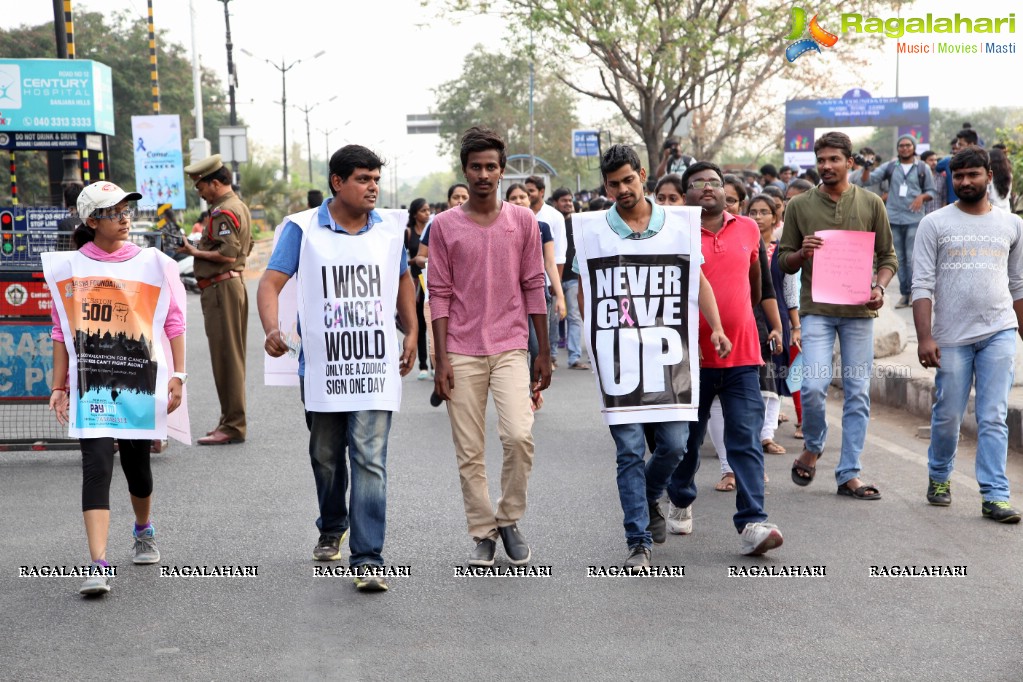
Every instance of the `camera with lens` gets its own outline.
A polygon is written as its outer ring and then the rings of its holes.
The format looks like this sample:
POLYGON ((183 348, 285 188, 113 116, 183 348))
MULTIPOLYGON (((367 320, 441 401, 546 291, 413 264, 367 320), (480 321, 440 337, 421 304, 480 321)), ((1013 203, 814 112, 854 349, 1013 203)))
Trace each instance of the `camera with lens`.
POLYGON ((869 159, 861 154, 856 154, 853 158, 856 164, 860 167, 870 168, 874 165, 873 159, 869 159))

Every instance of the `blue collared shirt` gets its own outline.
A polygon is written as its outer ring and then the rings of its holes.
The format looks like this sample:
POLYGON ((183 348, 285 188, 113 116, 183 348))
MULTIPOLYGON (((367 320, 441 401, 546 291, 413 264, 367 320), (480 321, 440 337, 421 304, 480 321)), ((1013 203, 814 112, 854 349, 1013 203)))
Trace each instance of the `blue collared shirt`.
MULTIPOLYGON (((281 234, 270 258, 267 268, 292 276, 297 272, 299 266, 302 237, 302 229, 292 221, 288 221, 282 229, 281 234)), ((372 227, 382 221, 381 217, 375 210, 370 212, 366 225, 353 235, 345 230, 334 221, 330 214, 328 206, 334 199, 327 199, 318 209, 317 221, 320 226, 328 228, 340 235, 351 237, 357 237, 368 232, 372 227)), ((408 267, 407 253, 402 249, 401 254, 400 275, 404 275, 408 267)))
MULTIPOLYGON (((292 278, 298 270, 300 261, 302 238, 302 228, 292 221, 288 221, 282 229, 281 234, 268 262, 267 268, 281 272, 292 278)), ((318 209, 317 220, 319 225, 330 229, 341 236, 356 237, 366 233, 375 225, 382 222, 382 218, 375 210, 370 212, 366 225, 353 235, 338 225, 331 216, 328 207, 333 198, 322 203, 318 209)), ((400 275, 404 275, 408 268, 406 249, 401 248, 400 275)), ((304 377, 304 353, 300 350, 298 375, 304 377)), ((298 333, 301 337, 301 330, 298 326, 298 333)))

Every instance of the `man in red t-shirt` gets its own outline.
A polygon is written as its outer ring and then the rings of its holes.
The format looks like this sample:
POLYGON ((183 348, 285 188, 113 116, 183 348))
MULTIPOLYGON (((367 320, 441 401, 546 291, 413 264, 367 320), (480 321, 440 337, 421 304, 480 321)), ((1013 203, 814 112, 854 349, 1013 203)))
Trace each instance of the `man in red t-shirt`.
POLYGON ((760 434, 764 418, 764 403, 760 392, 759 367, 763 363, 752 305, 759 303, 761 275, 758 256, 761 237, 756 223, 747 217, 732 215, 724 210, 723 174, 714 163, 698 162, 687 169, 682 177, 685 205, 701 206, 703 271, 714 292, 724 333, 733 343, 733 351, 724 358, 719 357, 710 344, 711 330, 701 313, 699 334, 701 354, 699 420, 691 424, 686 455, 671 477, 667 490, 670 502, 667 526, 671 532, 691 532, 691 505, 696 497, 695 475, 699 467, 699 451, 706 433, 711 404, 716 396, 720 398, 725 424, 725 444, 729 463, 734 470, 737 486, 735 526, 741 537, 741 553, 748 555, 759 555, 782 544, 783 538, 777 527, 768 523, 764 505, 764 462, 760 434))

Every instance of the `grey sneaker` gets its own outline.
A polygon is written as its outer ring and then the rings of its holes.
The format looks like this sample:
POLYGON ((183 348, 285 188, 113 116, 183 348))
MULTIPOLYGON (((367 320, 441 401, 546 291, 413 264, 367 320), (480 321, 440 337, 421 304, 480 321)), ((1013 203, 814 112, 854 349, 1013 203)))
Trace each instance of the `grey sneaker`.
POLYGON ((160 562, 160 553, 155 544, 155 527, 151 522, 149 527, 140 533, 133 530, 134 545, 133 550, 133 564, 154 564, 160 562))
POLYGON ((92 564, 95 573, 87 578, 83 583, 79 590, 80 595, 99 595, 108 593, 111 589, 109 576, 105 574, 105 567, 99 564, 92 564))
POLYGON ((783 537, 776 525, 764 522, 748 523, 741 534, 741 554, 749 556, 759 556, 772 549, 779 547, 783 544, 783 537))
POLYGON ((347 529, 341 536, 326 534, 321 534, 313 552, 314 561, 336 561, 341 559, 341 551, 340 546, 348 535, 347 529))

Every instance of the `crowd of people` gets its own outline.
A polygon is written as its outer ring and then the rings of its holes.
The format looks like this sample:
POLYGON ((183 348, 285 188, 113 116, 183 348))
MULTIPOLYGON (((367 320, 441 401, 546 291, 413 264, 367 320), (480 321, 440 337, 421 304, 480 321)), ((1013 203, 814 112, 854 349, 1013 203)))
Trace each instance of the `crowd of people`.
MULTIPOLYGON (((791 466, 791 481, 802 488, 813 483, 827 444, 825 405, 837 339, 843 396, 841 445, 834 447, 836 493, 853 500, 879 501, 883 491, 862 477, 862 453, 869 424, 874 322, 893 278, 899 278, 898 306, 912 305, 921 365, 937 369, 926 500, 948 507, 959 429, 975 378, 978 428, 977 476, 985 519, 1018 524, 1005 472, 1008 437, 1006 409, 1023 306, 1023 219, 1001 207, 1013 202, 1005 150, 981 148, 975 131, 964 126, 949 156, 921 155, 910 135, 899 138, 895 158, 886 164, 839 132, 822 133, 814 143, 815 166, 726 173, 715 164, 684 155, 676 138, 668 138, 653 178, 629 145, 613 145, 601 155, 601 194, 589 198, 558 187, 545 202, 546 180, 538 175, 501 187, 507 156, 503 139, 491 130, 474 126, 461 139, 460 160, 465 182, 451 185, 443 211, 419 197, 405 210, 377 209, 382 159, 365 147, 347 144, 329 159, 329 199, 285 218, 256 298, 268 356, 285 359, 295 348, 282 330, 296 315, 302 341, 296 360, 319 510, 314 560, 337 561, 349 532, 350 568, 359 591, 386 591, 383 552, 386 524, 386 462, 391 416, 401 403, 401 379, 418 367, 418 380, 433 381, 434 404, 446 402, 474 567, 493 566, 499 541, 511 565, 528 565, 533 554, 521 528, 534 454, 533 423, 564 346, 567 368, 593 372, 615 453, 629 572, 650 571, 653 546, 692 531, 699 452, 708 432, 722 467, 715 491, 736 493, 735 525, 742 555, 759 555, 783 545, 782 531, 767 519, 764 456, 787 454, 774 435, 786 420, 781 398, 791 397, 796 435, 805 444, 791 466), (813 292, 814 257, 826 243, 825 230, 871 233, 871 265, 868 297, 857 303, 820 301, 813 292), (499 501, 491 503, 485 460, 486 405, 494 399, 503 454, 499 501)), ((87 595, 109 592, 106 549, 113 448, 117 439, 135 513, 135 563, 159 562, 148 500, 153 487, 147 439, 164 437, 185 383, 181 300, 161 254, 142 259, 127 239, 135 194, 98 182, 77 197, 77 255, 49 256, 44 264, 51 291, 67 291, 67 302, 54 306, 54 382, 49 406, 82 442, 83 506, 94 572, 80 590, 87 595), (127 424, 103 417, 103 390, 116 402, 117 379, 78 344, 79 331, 117 322, 95 302, 100 288, 145 292, 155 299, 127 301, 117 329, 152 340, 146 359, 158 368, 142 392, 151 398, 134 413, 118 404, 127 424)), ((247 208, 234 196, 218 156, 185 169, 211 205, 198 245, 181 247, 195 258, 221 410, 218 424, 199 444, 225 445, 245 440, 244 364, 247 299, 239 273, 250 248, 247 208)))

